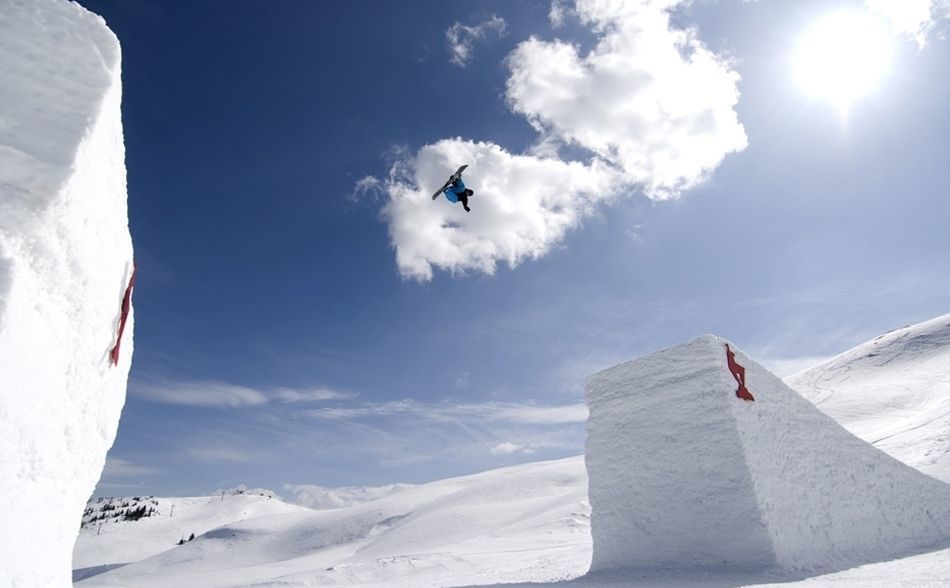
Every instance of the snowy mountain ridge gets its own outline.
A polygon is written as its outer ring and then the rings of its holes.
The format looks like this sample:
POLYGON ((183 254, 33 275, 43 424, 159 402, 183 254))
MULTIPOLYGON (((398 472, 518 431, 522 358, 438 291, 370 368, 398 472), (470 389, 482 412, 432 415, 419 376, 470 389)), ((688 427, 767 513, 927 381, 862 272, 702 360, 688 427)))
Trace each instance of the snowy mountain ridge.
POLYGON ((205 497, 157 498, 153 496, 100 497, 89 501, 83 514, 82 527, 103 523, 134 522, 149 516, 172 516, 176 507, 193 501, 204 502, 224 506, 226 501, 235 496, 258 496, 269 499, 274 499, 278 498, 275 492, 260 490, 251 491, 240 489, 236 489, 205 497))
POLYGON ((145 497, 136 496, 129 498, 118 498, 114 497, 100 498, 94 503, 90 502, 83 514, 81 526, 83 528, 92 525, 123 521, 136 521, 146 517, 160 514, 158 500, 151 496, 145 497))

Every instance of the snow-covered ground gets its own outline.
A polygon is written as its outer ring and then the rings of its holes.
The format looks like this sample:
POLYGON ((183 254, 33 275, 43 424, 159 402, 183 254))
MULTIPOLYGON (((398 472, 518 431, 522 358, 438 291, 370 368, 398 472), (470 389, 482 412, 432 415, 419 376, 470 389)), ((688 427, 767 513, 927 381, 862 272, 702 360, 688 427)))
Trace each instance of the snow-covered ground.
MULTIPOLYGON (((655 570, 648 574, 627 571, 586 576, 592 557, 588 479, 583 456, 525 465, 410 487, 353 506, 240 520, 209 530, 183 546, 173 545, 186 531, 173 530, 157 547, 166 551, 140 561, 108 556, 113 545, 146 540, 147 533, 131 530, 148 521, 117 525, 98 537, 88 528, 77 543, 77 553, 99 553, 96 563, 127 564, 78 582, 77 586, 306 586, 336 584, 372 586, 429 586, 484 585, 524 582, 588 586, 828 586, 950 586, 950 542, 922 548, 893 559, 814 576, 814 572, 764 572, 655 570)), ((950 343, 946 335, 950 316, 893 332, 786 381, 821 381, 848 415, 870 403, 864 387, 836 389, 827 385, 838 374, 860 374, 864 383, 899 381, 912 398, 901 404, 901 424, 887 449, 893 455, 945 455, 950 441, 939 435, 913 435, 934 420, 932 403, 914 399, 939 399, 940 392, 931 387, 946 381, 947 364, 935 358, 948 356, 950 343), (877 357, 900 357, 900 361, 866 362, 872 345, 877 357), (912 380, 900 376, 914 365, 912 380), (908 381, 917 382, 916 391, 906 387, 908 381)), ((209 522, 214 516, 196 513, 204 508, 213 509, 218 496, 196 503, 195 518, 209 522)), ((752 393, 767 391, 755 388, 751 371, 748 381, 752 393)), ((882 426, 889 420, 886 414, 877 416, 882 426)), ((884 385, 866 389, 890 390, 884 385)))
MULTIPOLYGON (((237 521, 210 531, 179 547, 172 542, 164 553, 78 582, 79 586, 229 586, 276 583, 284 585, 333 584, 438 585, 479 582, 554 581, 587 569, 590 556, 589 510, 586 504, 586 476, 582 457, 514 467, 407 488, 378 499, 347 508, 301 512, 237 521)), ((148 520, 132 523, 117 523, 109 536, 85 532, 77 544, 77 553, 108 550, 90 546, 132 540, 132 529, 148 520)), ((216 508, 212 500, 205 508, 216 508)))
POLYGON ((118 564, 146 559, 175 547, 180 540, 203 534, 210 530, 246 519, 279 514, 310 511, 304 507, 288 504, 278 499, 258 494, 231 494, 222 496, 200 497, 123 499, 107 499, 92 504, 76 543, 73 555, 74 581, 103 571, 118 564), (91 519, 111 512, 103 509, 127 510, 141 507, 151 510, 151 515, 134 521, 108 518, 99 521, 91 519))
POLYGON ((0 497, 0 518, 5 524, 0 539, 0 586, 64 586, 70 581, 70 556, 83 508, 95 486, 116 433, 133 350, 131 314, 125 332, 117 366, 110 361, 125 292, 133 269, 132 246, 129 231, 121 117, 120 51, 117 39, 99 17, 66 0, 0 0, 0 497))
POLYGON ((891 331, 846 352, 823 364, 785 378, 791 386, 854 434, 900 460, 940 480, 950 483, 950 313, 920 324, 891 331))

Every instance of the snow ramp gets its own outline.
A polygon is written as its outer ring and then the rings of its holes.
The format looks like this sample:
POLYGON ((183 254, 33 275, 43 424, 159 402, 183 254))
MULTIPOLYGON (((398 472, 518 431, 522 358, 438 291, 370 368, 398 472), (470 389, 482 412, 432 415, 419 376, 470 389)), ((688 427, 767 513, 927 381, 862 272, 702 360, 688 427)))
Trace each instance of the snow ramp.
POLYGON ((589 411, 586 450, 593 544, 592 573, 623 569, 654 570, 757 570, 775 568, 798 572, 814 572, 887 559, 950 540, 950 486, 903 464, 850 433, 729 342, 709 335, 593 374, 585 382, 589 411))

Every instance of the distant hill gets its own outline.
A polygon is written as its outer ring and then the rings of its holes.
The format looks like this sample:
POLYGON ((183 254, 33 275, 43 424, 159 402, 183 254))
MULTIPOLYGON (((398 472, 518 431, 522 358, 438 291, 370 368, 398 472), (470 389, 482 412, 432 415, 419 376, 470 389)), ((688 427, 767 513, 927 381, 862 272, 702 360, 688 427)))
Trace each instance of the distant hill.
POLYGON ((309 512, 307 508, 286 503, 274 497, 263 494, 236 493, 222 496, 171 498, 141 497, 102 498, 90 502, 83 516, 82 528, 73 551, 74 581, 106 569, 151 557, 176 547, 183 538, 186 542, 192 533, 198 536, 214 528, 252 518, 286 513, 309 512))
POLYGON ((785 378, 788 384, 855 435, 902 461, 938 479, 950 483, 950 313, 922 323, 893 330, 864 343, 822 364, 785 378))
POLYGON ((157 508, 159 504, 158 500, 151 496, 145 497, 132 497, 118 498, 114 497, 100 498, 88 505, 83 514, 81 526, 83 528, 94 525, 99 525, 124 521, 135 521, 142 518, 159 514, 157 508))
POLYGON ((516 466, 409 487, 350 507, 315 511, 287 505, 277 500, 251 496, 229 497, 226 503, 258 510, 280 504, 285 513, 272 516, 234 516, 243 508, 227 508, 228 515, 218 512, 220 498, 158 499, 164 516, 103 526, 102 538, 94 536, 95 529, 85 529, 76 548, 86 556, 74 566, 112 563, 107 567, 87 570, 76 578, 89 577, 78 586, 174 586, 243 585, 280 578, 290 581, 297 576, 316 583, 389 583, 400 577, 404 585, 443 585, 449 578, 486 578, 497 582, 542 579, 551 580, 584 573, 590 560, 590 533, 586 478, 582 455, 574 458, 516 466), (118 557, 99 552, 94 559, 88 552, 98 538, 100 546, 114 545, 116 549, 147 538, 151 544, 136 558, 131 545, 118 557), (177 546, 181 537, 187 538, 194 531, 197 539, 177 546), (211 529, 212 519, 234 517, 211 529), (175 517, 168 517, 168 507, 175 504, 175 517), (135 562, 123 567, 114 565, 121 562, 135 562))

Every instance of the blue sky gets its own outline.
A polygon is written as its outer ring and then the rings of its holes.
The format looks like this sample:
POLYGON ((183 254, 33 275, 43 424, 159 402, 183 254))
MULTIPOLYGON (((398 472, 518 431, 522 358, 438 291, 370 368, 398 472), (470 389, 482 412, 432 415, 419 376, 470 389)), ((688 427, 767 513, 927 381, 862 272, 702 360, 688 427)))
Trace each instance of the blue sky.
POLYGON ((582 454, 584 437, 583 377, 599 369, 707 332, 724 336, 781 373, 839 352, 886 330, 946 313, 950 279, 946 160, 950 160, 950 52, 941 13, 905 14, 885 2, 731 1, 662 2, 669 11, 637 3, 506 2, 254 2, 81 0, 117 33, 123 48, 123 103, 131 225, 139 271, 135 301, 135 350, 128 399, 98 494, 195 495, 243 484, 293 494, 296 488, 417 483, 521 462, 582 454), (891 64, 869 90, 842 105, 795 81, 797 46, 816 21, 840 8, 884 26, 891 64), (462 162, 473 196, 471 213, 428 195, 462 162))

